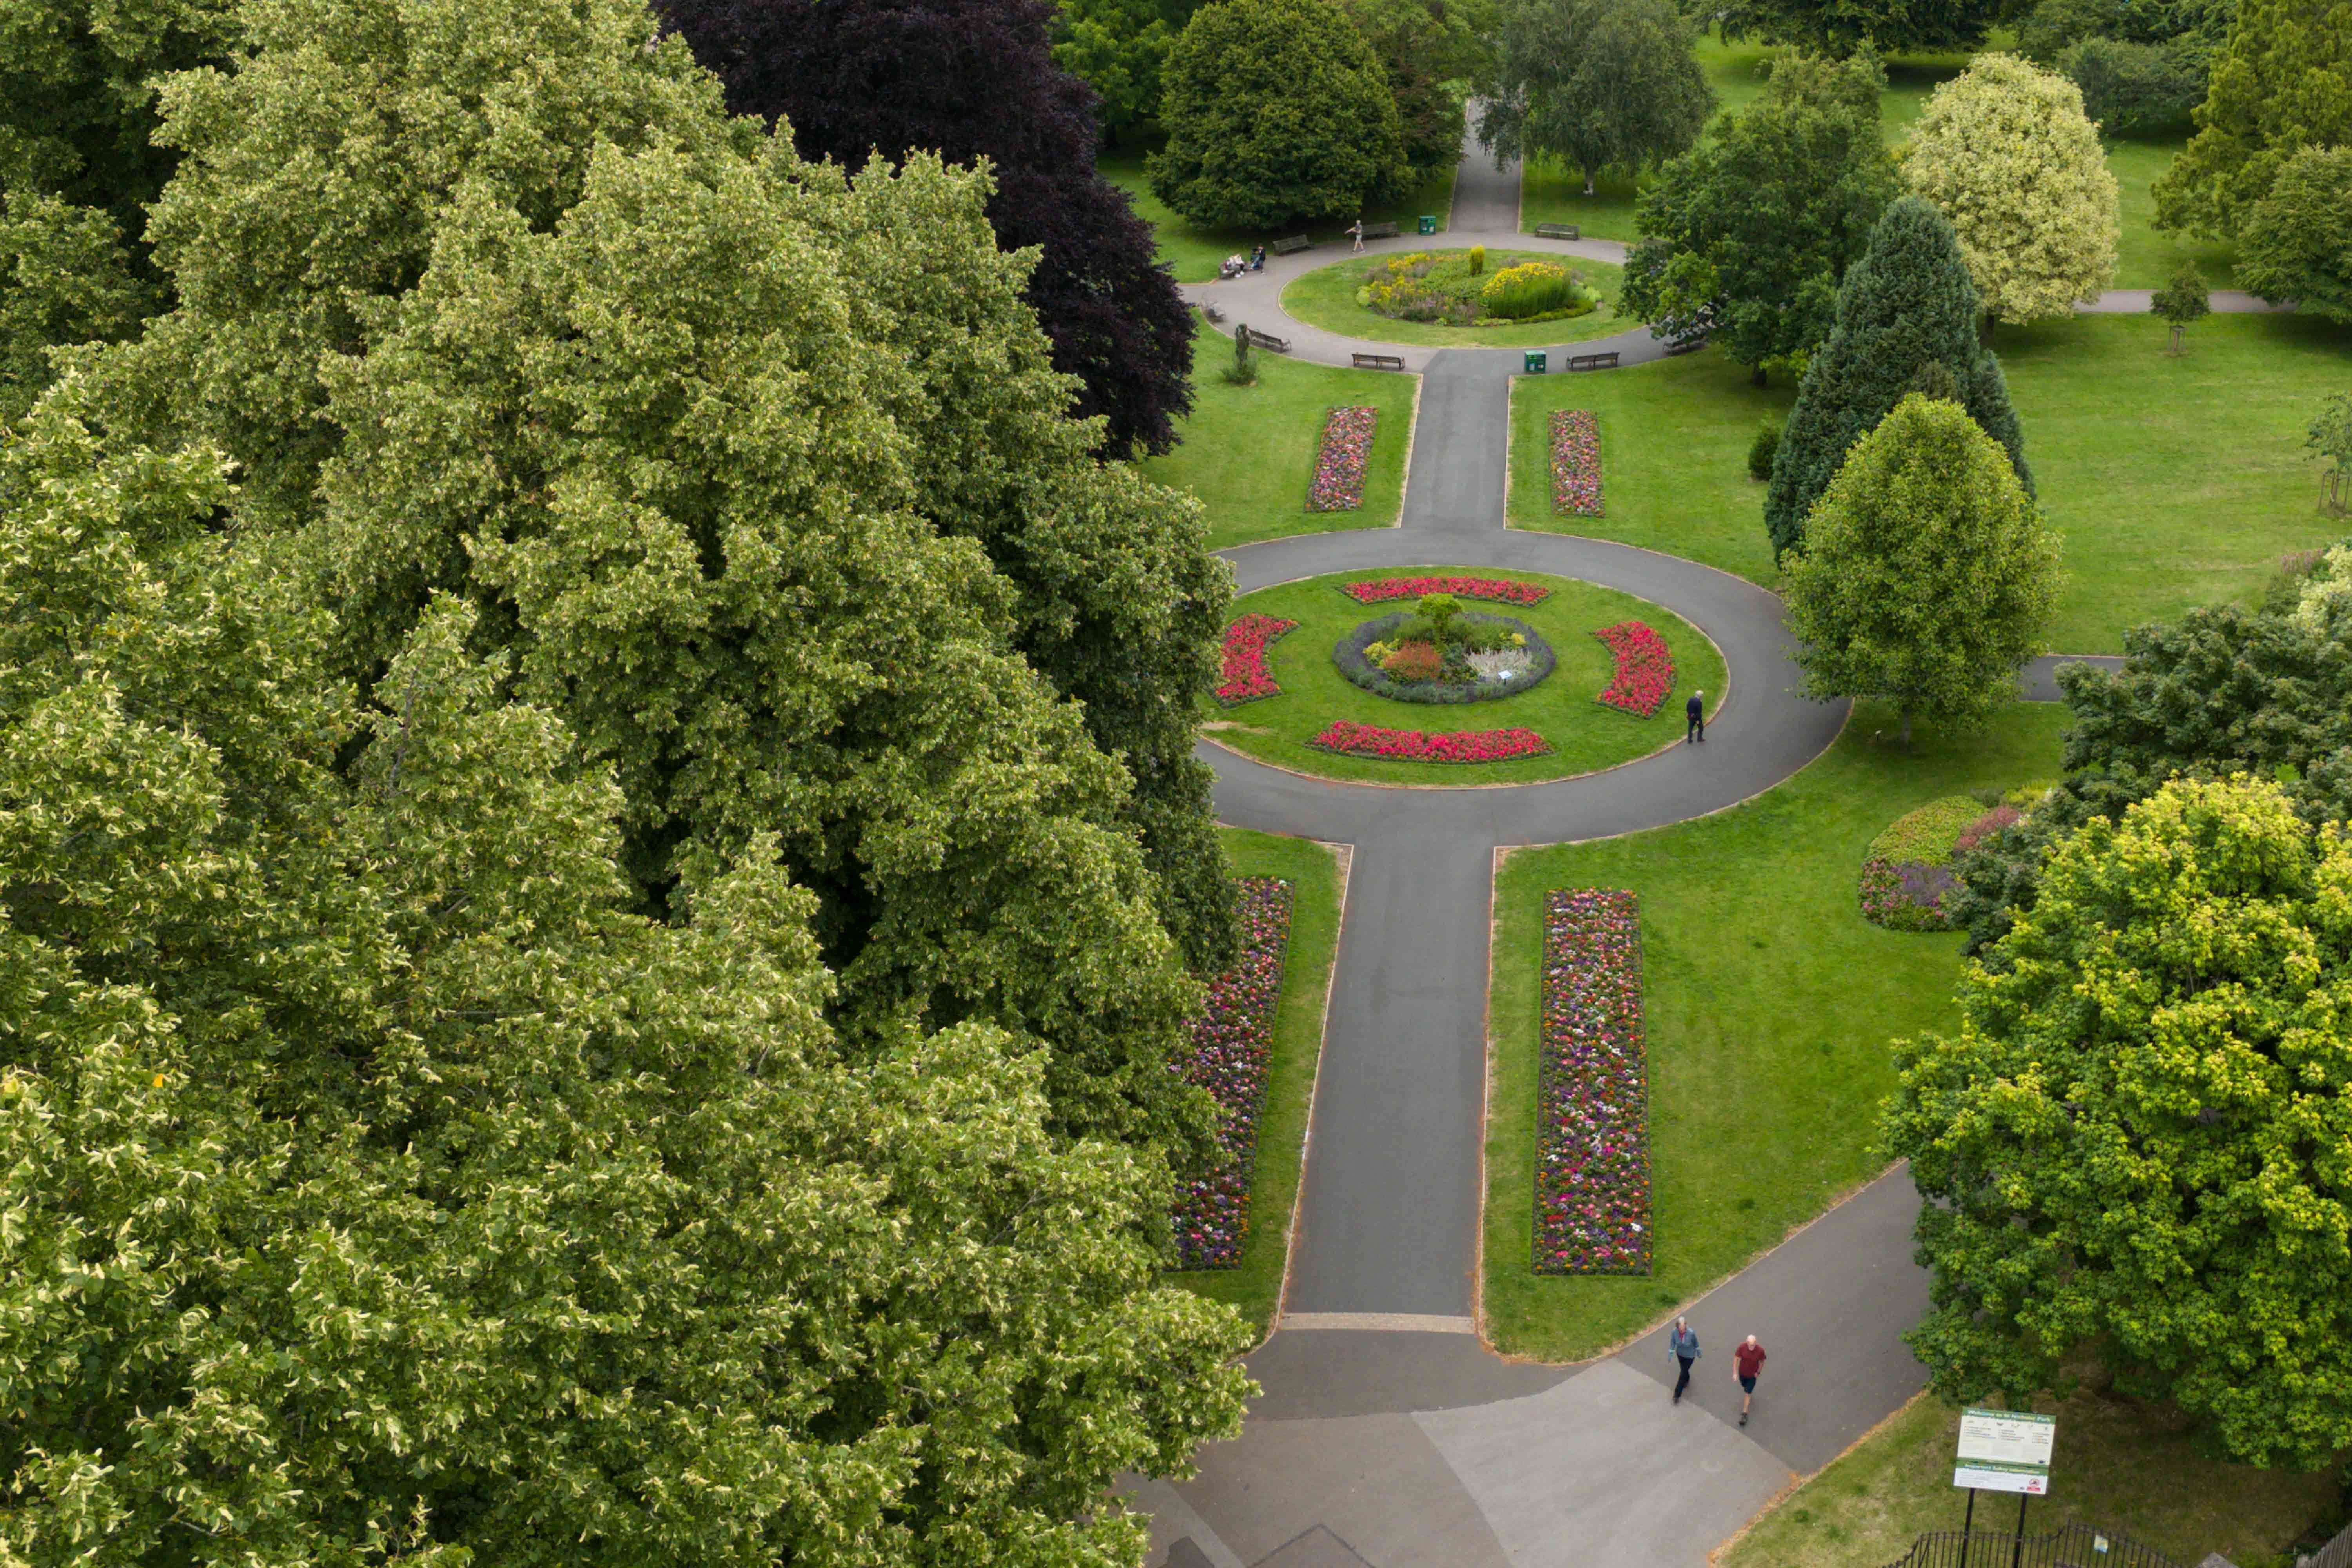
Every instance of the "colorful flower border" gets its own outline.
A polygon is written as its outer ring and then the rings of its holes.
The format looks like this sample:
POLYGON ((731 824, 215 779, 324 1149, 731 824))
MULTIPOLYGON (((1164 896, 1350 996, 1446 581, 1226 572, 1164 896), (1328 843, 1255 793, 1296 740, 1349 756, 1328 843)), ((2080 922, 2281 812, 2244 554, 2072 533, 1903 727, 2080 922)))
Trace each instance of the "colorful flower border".
POLYGON ((1223 649, 1223 679, 1213 693, 1221 705, 1234 707, 1279 695, 1282 689, 1272 676, 1266 652, 1271 644, 1296 628, 1298 622, 1254 613, 1232 621, 1225 629, 1223 649))
POLYGON ((1458 765, 1485 763, 1549 754, 1553 747, 1536 731, 1523 727, 1496 730, 1433 733, 1384 728, 1336 720, 1307 745, 1331 753, 1388 761, 1423 762, 1458 765))
POLYGON ((1308 512, 1330 512, 1358 510, 1362 506, 1369 457, 1377 429, 1378 409, 1370 405, 1334 406, 1328 410, 1307 505, 1308 512))
POLYGON ((1674 689, 1675 668, 1669 649, 1663 637, 1644 622, 1630 620, 1595 630, 1593 635, 1610 648, 1615 661, 1612 681, 1595 700, 1602 705, 1643 719, 1654 715, 1674 689))
POLYGON ((1596 416, 1586 410, 1556 410, 1551 416, 1552 500, 1556 514, 1599 518, 1604 516, 1596 416))
POLYGON ((1458 597, 1497 601, 1531 606, 1549 596, 1553 591, 1546 586, 1507 579, 1454 576, 1414 576, 1348 583, 1339 590, 1360 604, 1368 605, 1442 593, 1458 597))
POLYGON ((1179 1269, 1210 1269, 1239 1267, 1248 1231, 1257 1126, 1269 1081, 1274 1023, 1281 989, 1292 915, 1293 885, 1277 878, 1235 879, 1244 943, 1236 965, 1211 982, 1181 1070, 1185 1079, 1207 1091, 1218 1107, 1215 1164, 1191 1180, 1181 1180, 1171 1223, 1179 1269))
POLYGON ((1653 1241, 1641 939, 1636 895, 1624 889, 1553 889, 1546 902, 1532 1265, 1538 1274, 1648 1275, 1652 1270, 1653 1241))

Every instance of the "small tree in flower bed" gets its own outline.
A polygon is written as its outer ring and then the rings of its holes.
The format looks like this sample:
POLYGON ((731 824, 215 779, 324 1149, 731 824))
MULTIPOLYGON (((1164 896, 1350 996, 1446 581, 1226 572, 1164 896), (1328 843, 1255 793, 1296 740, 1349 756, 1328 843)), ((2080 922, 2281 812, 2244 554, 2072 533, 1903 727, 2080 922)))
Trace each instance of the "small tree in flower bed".
POLYGON ((1594 635, 1609 647, 1615 660, 1612 682, 1596 699, 1600 703, 1644 719, 1653 715, 1673 689, 1675 672, 1670 652, 1662 636, 1641 621, 1627 621, 1596 630, 1594 635))
POLYGON ((1643 1018, 1642 961, 1636 897, 1624 890, 1565 889, 1547 895, 1533 1265, 1538 1274, 1648 1274, 1652 1258, 1651 1197, 1646 1121, 1647 1086, 1643 1018))
POLYGON ((1549 753, 1552 749, 1538 732, 1523 727, 1486 731, 1433 733, 1383 728, 1337 720, 1307 744, 1317 749, 1341 754, 1386 760, 1459 763, 1490 763, 1549 753))
POLYGON ((1211 982, 1181 1070, 1187 1080, 1207 1091, 1217 1105, 1220 1119, 1212 1168, 1180 1184, 1171 1229, 1180 1268, 1224 1268, 1238 1266, 1247 1232, 1257 1123, 1268 1083, 1275 1013, 1280 991, 1292 910, 1292 884, 1272 877, 1236 879, 1238 911, 1244 936, 1237 965, 1211 982))
POLYGON ((1405 599, 1418 599, 1427 595, 1446 594, 1458 597, 1498 601, 1525 605, 1538 604, 1553 592, 1549 587, 1513 580, 1453 576, 1414 576, 1349 583, 1340 591, 1362 605, 1405 599))
POLYGON ((1328 409, 1307 503, 1309 512, 1354 510, 1361 506, 1370 450, 1374 437, 1378 410, 1370 406, 1351 406, 1328 409))
POLYGON ((1234 620, 1225 630, 1223 655, 1223 679, 1214 694, 1222 704, 1231 707, 1278 695, 1281 689, 1272 677, 1266 653, 1270 644, 1297 627, 1295 621, 1252 613, 1234 620))
POLYGON ((1591 411, 1559 410, 1551 416, 1551 453, 1554 509, 1557 514, 1595 517, 1604 516, 1596 417, 1591 411))

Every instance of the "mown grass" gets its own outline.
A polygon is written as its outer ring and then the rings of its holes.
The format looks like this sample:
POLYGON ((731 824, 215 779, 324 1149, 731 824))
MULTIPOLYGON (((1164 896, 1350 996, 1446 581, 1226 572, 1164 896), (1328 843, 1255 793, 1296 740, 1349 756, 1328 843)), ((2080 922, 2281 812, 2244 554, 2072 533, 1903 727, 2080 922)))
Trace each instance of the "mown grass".
POLYGON ((2057 705, 2018 705, 1977 734, 1923 734, 1910 751, 1876 744, 1892 716, 1865 706, 1827 755, 1775 790, 1723 814, 1620 839, 1517 852, 1497 878, 1489 1041, 1493 1076, 1487 1123, 1484 1300, 1487 1335, 1503 1351, 1556 1362, 1587 1357, 1632 1335, 1739 1268, 1885 1164, 1874 1134, 1878 1103, 1893 1085, 1891 1038, 1951 1026, 1960 936, 1890 932, 1862 919, 1856 879, 1869 841, 1895 817, 1940 796, 2053 773, 2065 715, 2057 705), (1655 1272, 1649 1278, 1537 1277, 1530 1264, 1542 898, 1550 889, 1630 889, 1640 897, 1651 1106, 1655 1272))
MULTIPOLYGON (((1098 171, 1127 193, 1139 216, 1154 226, 1160 259, 1169 264, 1180 283, 1213 280, 1224 258, 1284 235, 1305 234, 1320 244, 1337 242, 1354 219, 1353 213, 1292 224, 1270 230, 1202 228, 1195 226, 1156 198, 1145 176, 1142 155, 1106 155, 1097 161, 1098 171)), ((1450 169, 1391 207, 1368 207, 1362 216, 1367 223, 1396 222, 1402 233, 1412 233, 1420 216, 1434 216, 1441 232, 1449 225, 1454 172, 1450 169)))
POLYGON ((1475 348, 1512 348, 1541 346, 1614 334, 1636 324, 1619 316, 1614 307, 1622 284, 1622 269, 1615 265, 1548 253, 1491 249, 1486 258, 1489 273, 1527 260, 1563 263, 1601 292, 1601 305, 1586 316, 1544 321, 1465 327, 1389 319, 1357 302, 1356 292, 1362 285, 1371 258, 1353 258, 1302 275, 1285 287, 1280 300, 1284 310, 1302 321, 1351 337, 1402 344, 1475 348))
POLYGON ((1293 886, 1291 931, 1275 1027, 1266 1099, 1261 1111, 1251 1194, 1250 1226, 1241 1262, 1233 1269, 1171 1272, 1164 1278, 1198 1294, 1233 1305, 1253 1322, 1261 1339, 1268 1331, 1279 1300, 1286 1261, 1288 1230, 1301 1173, 1305 1135, 1324 1026, 1327 991, 1340 918, 1341 887, 1339 867, 1332 851, 1315 842, 1227 827, 1220 833, 1235 876, 1281 877, 1293 886))

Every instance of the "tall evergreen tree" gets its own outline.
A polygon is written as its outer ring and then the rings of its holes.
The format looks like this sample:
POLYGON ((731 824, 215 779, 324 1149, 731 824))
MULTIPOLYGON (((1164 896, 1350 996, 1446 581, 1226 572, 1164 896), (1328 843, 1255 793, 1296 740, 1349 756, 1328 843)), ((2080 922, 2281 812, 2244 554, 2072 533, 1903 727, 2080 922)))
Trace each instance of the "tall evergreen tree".
POLYGON ((1584 174, 1588 195, 1595 174, 1610 171, 1629 175, 1683 153, 1697 142, 1716 101, 1693 53, 1693 26, 1671 0, 1504 0, 1491 74, 1483 86, 1477 134, 1499 161, 1537 153, 1552 154, 1584 174))
POLYGON ((2352 146, 2352 0, 2242 0, 2226 45, 2214 66, 2205 100, 2193 114, 2199 132, 2153 184, 2158 227, 2234 239, 2252 205, 2267 195, 2284 163, 2303 148, 2352 146))
POLYGON ((1960 405, 2005 451, 2029 495, 2033 491, 2021 429, 1998 359, 1979 342, 1979 302, 1951 226, 1930 203, 1911 195, 1889 205, 1872 235, 1868 251, 1844 278, 1829 341, 1811 359, 1774 460, 1765 517, 1777 556, 1801 544, 1808 515, 1857 441, 1874 429, 1904 396, 1940 373, 1949 376, 1960 405))

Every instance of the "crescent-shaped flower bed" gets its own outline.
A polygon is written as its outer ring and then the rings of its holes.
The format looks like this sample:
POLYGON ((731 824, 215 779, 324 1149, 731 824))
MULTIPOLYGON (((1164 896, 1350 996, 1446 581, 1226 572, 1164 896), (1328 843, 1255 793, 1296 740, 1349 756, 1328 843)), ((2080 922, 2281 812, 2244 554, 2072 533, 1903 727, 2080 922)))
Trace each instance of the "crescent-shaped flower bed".
POLYGON ((1647 1089, 1643 1017, 1642 958, 1636 897, 1631 891, 1584 889, 1551 891, 1546 904, 1533 1265, 1538 1274, 1648 1274, 1652 1264, 1651 1192, 1646 1117, 1647 1089))
POLYGON ((1376 430, 1378 409, 1371 406, 1346 406, 1328 409, 1307 507, 1311 513, 1358 510, 1362 503, 1369 456, 1376 430))
POLYGON ((1244 944, 1236 965, 1211 982, 1181 1070, 1188 1081, 1208 1091, 1219 1110, 1215 1152, 1211 1169, 1181 1184, 1171 1224, 1180 1268, 1232 1268, 1239 1264, 1247 1231, 1256 1131, 1269 1076, 1274 1018, 1281 984, 1292 910, 1292 885, 1276 878, 1236 879, 1244 944))
POLYGON ((1601 704, 1645 719, 1654 714, 1673 690, 1675 672, 1671 654, 1663 637, 1644 622, 1626 621, 1596 630, 1593 635, 1609 647, 1615 660, 1612 683, 1596 699, 1601 704))
POLYGON ((1266 655, 1269 645, 1297 626, 1296 621, 1252 613, 1236 619, 1225 628, 1223 650, 1223 679, 1213 693, 1222 704, 1231 707, 1278 695, 1281 689, 1271 675, 1266 655))
POLYGON ((1558 410, 1551 416, 1551 452, 1554 508, 1556 514, 1597 517, 1604 516, 1596 416, 1591 411, 1558 410))
POLYGON ((1344 584, 1340 591, 1360 603, 1367 605, 1402 599, 1417 599, 1430 594, 1449 594, 1458 597, 1497 601, 1525 605, 1537 605, 1552 594, 1549 587, 1511 580, 1452 576, 1412 576, 1344 584))
POLYGON ((1503 628, 1523 639, 1512 653, 1514 661, 1524 653, 1525 669, 1466 679, 1404 679, 1374 662, 1366 652, 1413 617, 1413 612, 1399 612, 1359 625, 1340 639, 1332 651, 1336 667, 1351 684, 1393 700, 1428 704, 1458 704, 1507 698, 1532 689, 1555 671, 1557 658, 1549 642, 1530 626, 1514 617, 1488 615, 1466 616, 1463 618, 1503 628))
POLYGON ((1385 760, 1458 763, 1491 763, 1549 753, 1552 749, 1540 734, 1527 728, 1434 733, 1384 728, 1336 720, 1307 744, 1316 749, 1340 754, 1385 760))

